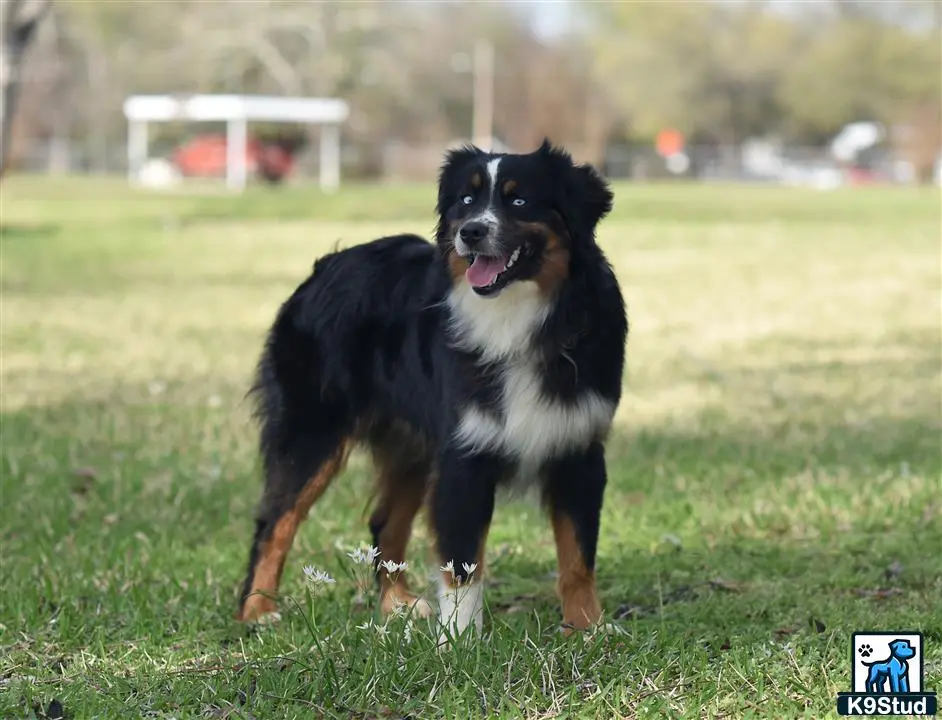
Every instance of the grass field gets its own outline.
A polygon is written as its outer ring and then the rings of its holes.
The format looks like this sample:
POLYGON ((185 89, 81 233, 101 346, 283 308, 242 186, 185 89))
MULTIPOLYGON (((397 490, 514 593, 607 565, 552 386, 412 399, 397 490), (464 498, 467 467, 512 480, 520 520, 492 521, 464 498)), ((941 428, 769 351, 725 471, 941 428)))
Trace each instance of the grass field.
MULTIPOLYGON (((286 613, 281 624, 248 633, 231 620, 261 483, 246 393, 266 325, 320 252, 395 231, 430 233, 433 187, 349 188, 331 199, 301 188, 250 191, 244 198, 134 193, 118 182, 13 178, 2 185, 2 570, 0 574, 0 718, 42 716, 61 707, 67 717, 231 718, 714 717, 822 718, 835 715, 836 692, 850 690, 850 632, 865 629, 920 629, 927 634, 927 686, 942 692, 942 456, 940 452, 940 204, 937 190, 811 191, 745 187, 618 186, 615 213, 602 224, 600 239, 621 277, 631 319, 625 391, 609 450, 610 474, 599 553, 599 590, 612 631, 565 639, 558 634, 552 534, 536 507, 521 499, 499 506, 490 535, 485 639, 440 655, 420 622, 407 643, 399 620, 382 632, 369 625, 376 597, 358 595, 344 551, 367 541, 364 500, 371 481, 365 458, 356 456, 303 527, 285 573, 286 613), (310 598, 300 569, 307 563, 328 570, 338 583, 310 598)), ((412 544, 410 576, 424 586, 435 566, 423 523, 412 544)))

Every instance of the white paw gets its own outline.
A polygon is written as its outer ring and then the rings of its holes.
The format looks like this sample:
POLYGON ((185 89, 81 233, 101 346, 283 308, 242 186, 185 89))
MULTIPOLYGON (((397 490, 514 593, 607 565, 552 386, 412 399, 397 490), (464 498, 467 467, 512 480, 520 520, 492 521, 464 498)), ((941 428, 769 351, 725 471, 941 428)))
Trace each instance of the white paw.
POLYGON ((613 635, 626 636, 630 634, 627 629, 614 623, 600 623, 589 628, 586 632, 586 637, 591 638, 601 635, 613 635))
POLYGON ((481 632, 483 628, 483 605, 484 595, 483 584, 479 582, 473 582, 465 585, 452 588, 441 584, 439 595, 439 622, 442 628, 442 633, 439 640, 439 646, 448 642, 449 635, 453 638, 458 636, 471 629, 477 633, 481 632))
POLYGON ((282 614, 278 611, 271 611, 263 614, 253 621, 254 624, 260 626, 269 626, 278 623, 282 620, 282 614))

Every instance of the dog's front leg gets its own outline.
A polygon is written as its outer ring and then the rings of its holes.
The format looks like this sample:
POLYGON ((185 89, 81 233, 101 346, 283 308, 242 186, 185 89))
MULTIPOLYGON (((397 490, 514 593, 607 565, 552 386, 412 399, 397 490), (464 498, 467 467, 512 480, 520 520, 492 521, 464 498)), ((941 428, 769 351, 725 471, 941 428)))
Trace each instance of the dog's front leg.
POLYGON ((442 566, 439 599, 439 615, 443 630, 442 641, 449 635, 453 637, 472 627, 479 632, 483 625, 483 586, 485 541, 493 513, 497 478, 502 470, 502 461, 491 455, 473 454, 457 449, 447 449, 439 464, 439 474, 430 498, 430 517, 442 566))
POLYGON ((553 461, 547 466, 546 489, 555 537, 558 565, 558 592, 560 597, 565 631, 584 630, 598 622, 601 616, 601 609, 596 590, 595 565, 597 543, 604 490, 607 480, 604 449, 601 443, 593 443, 586 451, 568 455, 553 461))

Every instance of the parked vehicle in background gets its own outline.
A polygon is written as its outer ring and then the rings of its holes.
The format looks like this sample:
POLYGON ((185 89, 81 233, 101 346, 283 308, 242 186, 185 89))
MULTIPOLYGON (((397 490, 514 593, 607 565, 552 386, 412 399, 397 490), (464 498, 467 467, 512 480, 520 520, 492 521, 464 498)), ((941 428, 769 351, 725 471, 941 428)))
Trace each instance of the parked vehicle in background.
MULTIPOLYGON (((305 144, 304 137, 297 135, 277 137, 273 140, 265 140, 251 136, 246 144, 246 164, 247 172, 268 183, 279 184, 291 175, 295 167, 295 159, 298 152, 305 144)), ((184 177, 223 177, 226 171, 227 139, 223 133, 208 133, 195 136, 177 148, 172 155, 172 162, 184 177)))

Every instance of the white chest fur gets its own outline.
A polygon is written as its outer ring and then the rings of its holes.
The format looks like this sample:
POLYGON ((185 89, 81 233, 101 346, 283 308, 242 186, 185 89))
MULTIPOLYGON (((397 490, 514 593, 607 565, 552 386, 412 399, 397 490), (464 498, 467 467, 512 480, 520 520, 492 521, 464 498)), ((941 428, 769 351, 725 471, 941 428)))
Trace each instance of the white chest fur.
POLYGON ((516 458, 524 468, 537 468, 545 460, 588 445, 594 439, 606 432, 614 414, 614 404, 591 391, 586 391, 573 401, 565 402, 547 395, 543 389, 539 365, 531 347, 532 335, 546 319, 550 309, 533 282, 519 282, 510 286, 497 298, 480 298, 465 286, 456 289, 449 300, 460 344, 476 349, 488 360, 500 362, 502 368, 501 418, 472 405, 462 408, 455 440, 469 449, 497 451, 516 458))

